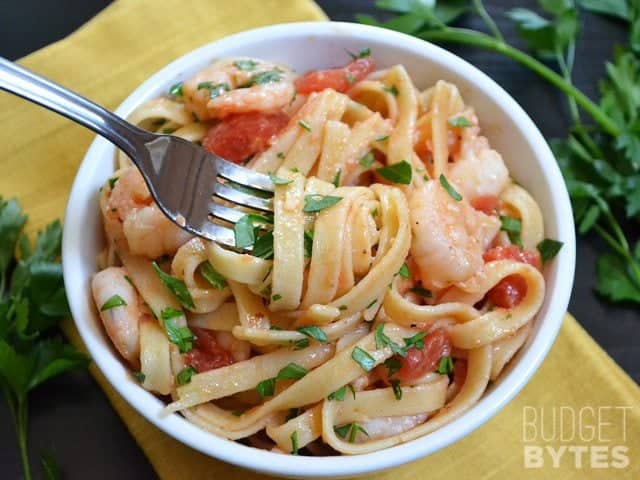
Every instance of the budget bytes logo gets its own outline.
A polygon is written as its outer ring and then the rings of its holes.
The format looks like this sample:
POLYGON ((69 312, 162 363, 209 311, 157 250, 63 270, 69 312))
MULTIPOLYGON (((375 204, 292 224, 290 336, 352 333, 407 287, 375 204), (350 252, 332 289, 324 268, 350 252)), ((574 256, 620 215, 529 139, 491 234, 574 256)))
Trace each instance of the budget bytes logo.
POLYGON ((627 417, 633 406, 585 406, 581 407, 567 406, 539 407, 524 406, 522 414, 522 431, 524 468, 529 469, 556 468, 567 466, 579 469, 610 469, 619 470, 627 468, 631 461, 631 453, 627 445, 627 417))

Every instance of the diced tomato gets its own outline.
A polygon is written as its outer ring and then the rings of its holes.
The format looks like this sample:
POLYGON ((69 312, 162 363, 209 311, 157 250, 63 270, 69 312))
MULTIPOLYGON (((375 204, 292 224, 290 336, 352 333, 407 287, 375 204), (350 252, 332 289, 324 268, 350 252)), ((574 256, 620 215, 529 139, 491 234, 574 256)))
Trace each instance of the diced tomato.
MULTIPOLYGON (((494 305, 501 308, 512 308, 518 305, 527 292, 527 284, 524 278, 519 275, 510 275, 503 279, 487 293, 488 300, 494 305)), ((521 249, 515 245, 499 246, 486 251, 483 256, 485 262, 507 259, 513 260, 531 265, 541 271, 542 264, 539 252, 521 249)))
POLYGON ((209 130, 203 140, 203 146, 205 150, 216 154, 234 163, 241 164, 252 156, 269 148, 276 138, 278 133, 288 124, 289 117, 282 112, 272 113, 251 112, 247 113, 230 115, 209 130))
POLYGON ((488 250, 482 255, 485 262, 507 259, 529 264, 541 271, 542 265, 540 255, 538 251, 524 250, 513 244, 495 247, 488 250))
POLYGON ((491 195, 483 195, 473 199, 471 203, 474 209, 481 211, 488 215, 496 215, 497 210, 499 206, 499 200, 497 196, 491 195))
POLYGON ((464 383, 466 379, 467 373, 467 361, 462 359, 457 359, 454 363, 453 379, 453 383, 461 387, 464 383))
POLYGON ((202 372, 230 365, 234 363, 231 353, 218 345, 212 332, 208 330, 194 327, 190 327, 196 338, 192 349, 184 355, 184 360, 186 364, 194 367, 198 372, 202 372))
POLYGON ((356 59, 344 67, 331 69, 310 71, 296 80, 295 85, 297 92, 304 94, 321 91, 328 88, 331 88, 339 92, 345 92, 351 88, 353 84, 363 79, 375 69, 375 60, 370 57, 356 59))
POLYGON ((449 336, 445 330, 441 329, 437 329, 424 337, 424 346, 421 350, 413 347, 408 350, 405 357, 395 356, 403 365, 398 372, 394 374, 392 378, 396 378, 403 381, 410 381, 419 378, 427 373, 436 370, 441 357, 450 355, 452 346, 449 336))

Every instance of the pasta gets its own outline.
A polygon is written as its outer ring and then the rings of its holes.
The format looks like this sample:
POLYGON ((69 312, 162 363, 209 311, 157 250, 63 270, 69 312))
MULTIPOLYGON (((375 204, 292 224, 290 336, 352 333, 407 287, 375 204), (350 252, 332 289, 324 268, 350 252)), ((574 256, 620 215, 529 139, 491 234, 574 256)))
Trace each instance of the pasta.
POLYGON ((189 235, 165 218, 153 201, 141 176, 121 152, 117 157, 117 169, 101 190, 100 203, 107 241, 90 288, 108 336, 144 389, 171 398, 163 414, 178 412, 209 433, 286 454, 359 454, 376 451, 426 435, 456 418, 474 405, 526 342, 546 293, 539 247, 545 236, 541 210, 528 192, 512 180, 502 158, 481 134, 479 119, 454 84, 442 81, 421 91, 401 64, 378 70, 368 50, 361 51, 348 66, 298 75, 288 67, 249 57, 218 60, 183 83, 174 85, 167 96, 140 105, 129 120, 150 131, 179 136, 234 162, 270 175, 274 184, 273 214, 246 210, 234 226, 236 250, 189 235))

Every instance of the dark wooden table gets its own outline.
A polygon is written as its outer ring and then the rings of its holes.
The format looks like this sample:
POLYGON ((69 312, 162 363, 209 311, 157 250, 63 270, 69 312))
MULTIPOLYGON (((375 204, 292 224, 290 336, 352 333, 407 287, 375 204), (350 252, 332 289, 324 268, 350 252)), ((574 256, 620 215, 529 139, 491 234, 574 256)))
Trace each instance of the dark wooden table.
MULTIPOLYGON (((31 421, 30 433, 32 458, 36 459, 44 450, 53 449, 68 479, 138 479, 155 477, 153 470, 96 384, 87 373, 76 373, 53 381, 35 392, 30 403, 31 421)), ((593 337, 636 381, 640 381, 640 309, 629 306, 613 306, 602 301, 593 292, 595 254, 604 247, 596 237, 579 239, 577 255, 578 263, 570 310, 593 337)), ((21 0, 17 2, 2 0, 0 4, 0 55, 12 59, 17 59, 70 33, 111 2, 105 0, 61 0, 44 2, 37 0, 21 0)), ((547 138, 564 136, 568 127, 568 115, 565 98, 531 73, 514 63, 493 54, 467 48, 452 48, 454 52, 474 64, 500 83, 525 108, 547 138)), ((575 84, 592 97, 597 93, 597 81, 604 74, 604 61, 610 59, 614 44, 626 42, 624 28, 620 23, 584 14, 575 72, 575 84)), ((20 478, 19 457, 9 416, 3 403, 0 410, 0 479, 20 478)), ((355 13, 374 13, 373 0, 317 0, 333 20, 352 21, 355 13)), ((516 38, 514 29, 501 13, 515 6, 534 7, 535 1, 486 0, 487 8, 496 19, 509 42, 516 38)), ((638 228, 634 227, 634 238, 638 238, 638 228)))

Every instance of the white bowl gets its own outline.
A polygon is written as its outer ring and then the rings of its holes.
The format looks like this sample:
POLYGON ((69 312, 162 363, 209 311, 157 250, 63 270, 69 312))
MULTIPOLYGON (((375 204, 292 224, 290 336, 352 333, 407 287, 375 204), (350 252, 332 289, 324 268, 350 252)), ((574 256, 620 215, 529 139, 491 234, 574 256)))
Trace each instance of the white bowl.
POLYGON ((103 241, 97 190, 113 171, 114 147, 101 137, 94 141, 81 164, 73 185, 66 213, 63 244, 64 278, 72 313, 77 327, 94 361, 111 384, 137 411, 162 430, 182 442, 208 455, 249 469, 277 475, 307 478, 349 476, 386 469, 426 456, 447 446, 473 431, 497 413, 521 390, 537 369, 554 341, 567 306, 573 281, 575 258, 574 224, 568 194, 555 160, 542 135, 524 111, 499 85, 473 66, 439 47, 393 31, 349 23, 310 22, 277 25, 236 34, 202 47, 172 62, 137 88, 115 112, 125 118, 141 103, 166 94, 170 85, 187 78, 216 58, 244 55, 267 59, 293 66, 298 72, 342 64, 348 60, 345 50, 356 51, 369 46, 380 67, 401 63, 408 69, 417 86, 426 88, 440 78, 456 83, 466 101, 476 109, 485 135, 502 155, 513 177, 532 193, 544 213, 546 236, 563 241, 565 246, 545 272, 547 291, 546 299, 537 317, 532 335, 509 367, 488 390, 479 402, 459 418, 431 434, 402 445, 366 455, 315 458, 276 454, 217 437, 200 429, 177 414, 161 418, 162 401, 135 383, 103 332, 90 297, 90 278, 96 271, 96 256, 103 241))

